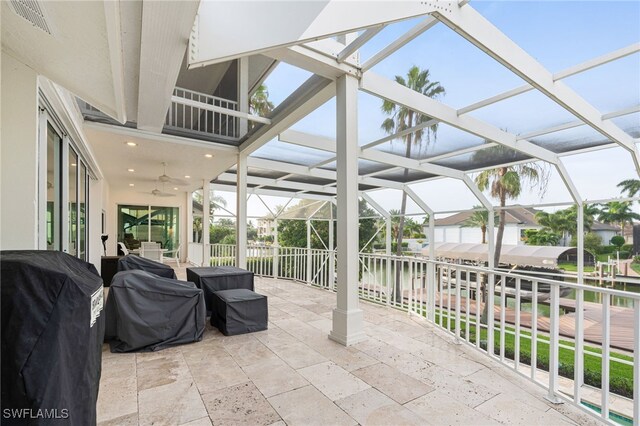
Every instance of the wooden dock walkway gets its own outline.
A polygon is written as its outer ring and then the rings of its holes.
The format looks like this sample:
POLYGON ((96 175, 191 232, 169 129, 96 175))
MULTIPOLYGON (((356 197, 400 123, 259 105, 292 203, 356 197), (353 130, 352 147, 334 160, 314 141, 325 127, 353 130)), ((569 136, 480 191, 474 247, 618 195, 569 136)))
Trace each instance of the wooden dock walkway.
MULTIPOLYGON (((629 308, 610 306, 610 347, 632 352, 633 348, 634 327, 633 318, 633 310, 629 308)), ((584 301, 583 317, 584 341, 601 345, 603 333, 602 326, 602 304, 584 301)), ((571 339, 575 339, 575 300, 563 299, 560 306, 572 311, 560 316, 559 323, 559 331, 560 335, 571 339)), ((550 318, 538 315, 537 322, 537 331, 550 332, 550 318)), ((530 330, 532 325, 532 313, 520 311, 520 323, 522 327, 530 330)), ((515 325, 516 312, 515 308, 505 307, 505 322, 511 325, 515 325)), ((455 296, 451 296, 450 306, 448 299, 449 295, 443 294, 443 306, 446 310, 449 306, 455 311, 455 296)), ((494 305, 494 317, 496 322, 500 321, 501 305, 494 305)), ((461 312, 465 312, 466 306, 466 298, 461 297, 460 303, 461 307, 461 312)), ((475 300, 471 300, 470 313, 475 316, 475 300)), ((436 304, 439 308, 439 295, 437 295, 436 304)), ((483 302, 480 309, 484 308, 483 302)))

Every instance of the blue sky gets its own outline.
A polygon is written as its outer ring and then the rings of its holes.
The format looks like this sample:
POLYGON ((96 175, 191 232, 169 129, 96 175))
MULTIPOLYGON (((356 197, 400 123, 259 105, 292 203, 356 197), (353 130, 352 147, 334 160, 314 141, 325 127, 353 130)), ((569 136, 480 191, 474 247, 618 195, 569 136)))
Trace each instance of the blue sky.
MULTIPOLYGON (((531 2, 513 1, 473 1, 469 4, 553 73, 640 41, 640 2, 542 1, 531 2)), ((372 71, 390 78, 405 73, 413 65, 429 69, 433 80, 438 80, 447 90, 441 101, 453 107, 458 108, 523 84, 522 80, 445 26, 438 24, 375 67, 372 71)), ((640 104, 640 54, 636 54, 563 80, 569 86, 603 113, 609 112, 640 104)), ((471 113, 476 117, 514 133, 523 133, 575 120, 573 116, 540 93, 534 91, 471 113)), ((627 151, 617 148, 565 158, 566 167, 572 174, 584 198, 593 199, 619 196, 615 184, 626 178, 637 177, 627 151)), ((455 183, 445 180, 434 183, 417 185, 416 191, 437 209, 453 209, 469 207, 478 203, 455 183), (455 193, 456 198, 441 195, 455 193)), ((379 126, 385 117, 380 110, 381 100, 362 92, 359 96, 359 143, 363 144, 384 136, 379 126)), ((277 105, 312 74, 282 63, 266 80, 271 98, 277 105)), ((335 101, 331 100, 293 127, 298 130, 335 137, 335 101)), ((359 51, 364 61, 424 18, 417 18, 388 26, 359 51)), ((427 148, 431 152, 446 151, 448 146, 477 143, 476 137, 444 125, 438 130, 438 139, 427 148)), ((522 203, 543 203, 571 201, 558 176, 552 174, 548 192, 542 200, 537 194, 524 194, 518 201, 522 203)), ((374 197, 384 206, 391 208, 398 205, 399 195, 383 190, 374 197)), ((618 120, 621 126, 640 128, 640 112, 618 120)), ((591 138, 600 137, 593 129, 582 127, 565 136, 591 138)), ((264 152, 277 152, 266 146, 264 152)))

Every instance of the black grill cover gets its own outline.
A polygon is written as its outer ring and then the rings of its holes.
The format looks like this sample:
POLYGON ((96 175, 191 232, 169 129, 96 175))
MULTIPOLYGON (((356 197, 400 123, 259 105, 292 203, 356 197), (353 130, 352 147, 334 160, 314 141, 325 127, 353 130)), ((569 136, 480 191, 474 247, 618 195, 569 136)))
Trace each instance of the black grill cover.
POLYGON ((128 255, 118 259, 118 271, 140 270, 152 273, 161 277, 176 279, 175 271, 170 266, 148 259, 134 255, 128 255))
POLYGON ((145 271, 134 270, 117 273, 112 280, 106 305, 106 328, 105 339, 110 342, 112 352, 157 351, 172 346, 202 340, 206 319, 206 314, 202 290, 198 289, 193 283, 161 277, 145 271))
POLYGON ((2 424, 41 424, 96 425, 96 406, 101 370, 101 357, 105 326, 102 310, 103 293, 102 280, 93 265, 61 252, 51 251, 1 251, 0 255, 2 355, 1 378, 2 409, 31 409, 28 417, 37 417, 39 408, 42 415, 55 416, 58 420, 48 418, 16 419, 2 418, 2 424))
POLYGON ((246 289, 234 289, 215 292, 212 297, 212 306, 211 325, 216 327, 224 334, 228 336, 266 330, 268 326, 268 314, 267 297, 246 289))
POLYGON ((193 282, 204 291, 205 301, 207 307, 207 311, 211 313, 211 298, 213 293, 217 291, 232 289, 241 289, 254 290, 254 273, 243 269, 231 266, 219 266, 217 267, 197 267, 187 268, 187 280, 193 282))

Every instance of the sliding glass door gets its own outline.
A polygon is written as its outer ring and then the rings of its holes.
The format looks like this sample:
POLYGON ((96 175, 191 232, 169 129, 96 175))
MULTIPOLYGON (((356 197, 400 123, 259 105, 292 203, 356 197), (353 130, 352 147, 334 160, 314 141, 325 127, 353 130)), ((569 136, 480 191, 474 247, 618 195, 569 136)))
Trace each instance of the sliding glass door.
POLYGON ((178 248, 179 242, 179 208, 175 207, 149 206, 129 205, 118 205, 118 242, 123 242, 129 251, 139 249, 141 242, 158 242, 163 249, 172 250, 178 248))

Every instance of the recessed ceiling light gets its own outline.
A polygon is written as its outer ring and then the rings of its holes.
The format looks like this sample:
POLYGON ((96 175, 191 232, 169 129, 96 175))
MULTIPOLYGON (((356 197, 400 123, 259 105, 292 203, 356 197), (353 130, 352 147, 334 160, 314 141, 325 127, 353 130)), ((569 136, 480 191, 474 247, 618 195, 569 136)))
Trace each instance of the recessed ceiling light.
POLYGON ((78 165, 75 163, 71 163, 72 168, 73 167, 76 167, 78 165))
POLYGON ((172 188, 175 190, 178 190, 178 188, 176 187, 172 188))
POLYGON ((127 141, 129 142, 126 142, 126 146, 127 145, 131 147, 133 147, 137 146, 137 143, 131 141, 127 141))
POLYGON ((207 158, 211 158, 214 156, 211 154, 205 154, 205 157, 207 158))
POLYGON ((132 183, 130 183, 129 186, 132 187, 135 185, 132 183))
POLYGON ((136 171, 132 168, 127 169, 128 172, 132 172, 136 171))
POLYGON ((188 179, 191 177, 189 175, 185 175, 184 178, 188 179))

